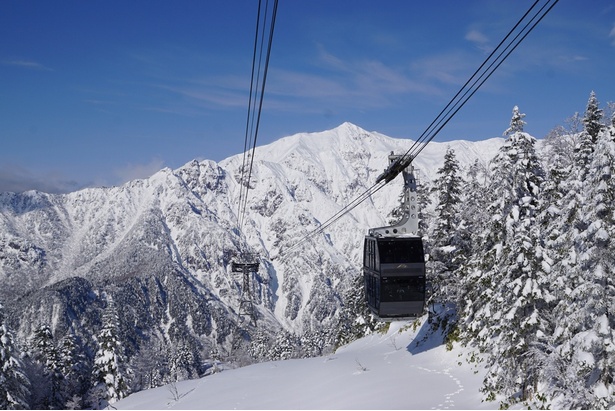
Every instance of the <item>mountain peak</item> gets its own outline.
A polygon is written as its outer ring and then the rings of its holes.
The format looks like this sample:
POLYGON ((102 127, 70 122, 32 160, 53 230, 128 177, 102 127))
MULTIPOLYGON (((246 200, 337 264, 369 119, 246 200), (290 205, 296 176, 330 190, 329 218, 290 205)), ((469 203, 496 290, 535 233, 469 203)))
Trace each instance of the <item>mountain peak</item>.
POLYGON ((339 132, 345 132, 351 135, 363 135, 368 134, 368 131, 367 131, 360 127, 352 123, 348 122, 345 122, 333 129, 339 132))
POLYGON ((368 137, 373 136, 374 133, 368 131, 352 123, 348 122, 345 122, 332 129, 323 131, 322 132, 312 133, 313 134, 325 136, 328 138, 330 138, 335 135, 341 143, 344 139, 348 139, 357 141, 362 140, 368 137))

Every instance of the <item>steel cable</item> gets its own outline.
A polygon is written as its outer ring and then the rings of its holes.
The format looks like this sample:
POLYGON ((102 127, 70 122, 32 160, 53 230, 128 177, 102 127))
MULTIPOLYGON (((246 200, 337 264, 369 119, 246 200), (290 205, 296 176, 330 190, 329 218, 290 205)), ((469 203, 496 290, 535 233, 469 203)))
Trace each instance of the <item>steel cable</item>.
POLYGON ((264 65, 262 71, 262 83, 261 80, 261 66, 265 41, 265 26, 266 28, 269 1, 266 2, 263 20, 262 31, 259 30, 261 15, 261 4, 262 0, 259 0, 252 65, 251 81, 247 116, 243 158, 241 169, 240 183, 240 191, 238 203, 238 215, 237 213, 239 231, 241 231, 246 214, 248 195, 253 167, 257 140, 264 97, 265 88, 271 53, 273 37, 278 6, 278 0, 274 0, 274 3, 269 28, 266 53, 264 65), (258 53, 258 65, 256 56, 260 44, 260 53, 258 53), (256 103, 258 98, 258 106, 256 103))

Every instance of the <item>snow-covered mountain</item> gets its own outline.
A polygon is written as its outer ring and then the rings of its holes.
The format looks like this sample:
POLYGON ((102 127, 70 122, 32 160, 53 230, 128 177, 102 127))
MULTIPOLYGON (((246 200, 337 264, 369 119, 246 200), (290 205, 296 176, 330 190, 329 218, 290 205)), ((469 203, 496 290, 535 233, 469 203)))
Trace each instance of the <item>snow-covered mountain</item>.
MULTIPOLYGON (((413 141, 392 138, 346 123, 325 132, 297 134, 256 149, 245 219, 240 231, 238 217, 242 153, 222 161, 193 161, 176 170, 164 169, 147 179, 136 180, 119 187, 89 189, 57 195, 38 192, 0 193, 0 296, 19 338, 26 342, 40 325, 49 325, 57 341, 68 334, 78 337, 86 357, 96 351, 95 334, 100 330, 104 310, 116 306, 121 336, 128 359, 135 358, 143 346, 154 337, 185 348, 192 358, 183 373, 191 377, 202 373, 199 367, 214 349, 226 357, 232 354, 241 295, 242 277, 231 270, 231 262, 245 253, 259 253, 260 271, 251 280, 258 312, 258 331, 274 335, 283 331, 298 336, 324 332, 326 345, 333 343, 345 294, 360 271, 363 235, 369 227, 385 225, 388 213, 397 205, 401 189, 401 179, 392 182, 324 232, 292 252, 285 251, 367 189, 387 165, 390 152, 405 153, 413 141)), ((491 159, 505 140, 497 138, 479 142, 457 141, 428 144, 414 163, 424 183, 433 179, 448 147, 454 149, 461 166, 491 159)), ((257 330, 244 322, 243 329, 253 336, 257 330)))

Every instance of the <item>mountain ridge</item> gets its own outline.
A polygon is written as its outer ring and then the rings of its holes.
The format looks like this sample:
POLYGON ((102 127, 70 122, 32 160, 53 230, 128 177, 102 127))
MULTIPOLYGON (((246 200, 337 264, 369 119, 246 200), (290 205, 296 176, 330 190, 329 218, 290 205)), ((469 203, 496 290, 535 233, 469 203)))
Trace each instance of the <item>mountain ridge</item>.
MULTIPOLYGON (((43 254, 50 269, 37 272, 32 278, 40 286, 47 286, 71 276, 87 276, 99 264, 121 249, 126 242, 136 241, 137 237, 148 237, 146 227, 160 223, 159 232, 164 233, 173 244, 203 244, 204 249, 191 249, 183 259, 178 253, 186 252, 152 242, 140 250, 147 256, 152 249, 164 250, 172 260, 186 262, 195 272, 214 265, 224 266, 219 258, 213 258, 207 245, 217 241, 219 248, 240 249, 241 237, 228 234, 236 230, 239 170, 243 154, 237 154, 217 163, 211 160, 191 161, 175 170, 164 168, 147 179, 138 179, 116 187, 89 188, 65 194, 50 194, 32 191, 20 194, 0 193, 4 239, 15 237, 24 239, 25 255, 32 254, 32 263, 43 261, 43 254), (19 214, 32 214, 44 215, 46 221, 31 225, 28 218, 17 218, 19 214), (208 232, 217 232, 217 236, 204 236, 192 228, 198 224, 208 232), (48 278, 44 283, 40 281, 41 275, 48 278), (92 206, 90 211, 84 212, 86 205, 92 206), (198 264, 193 263, 200 258, 206 260, 198 264)), ((285 231, 278 227, 277 238, 272 235, 276 225, 284 225, 277 217, 282 210, 286 216, 297 215, 302 220, 303 233, 315 228, 362 192, 387 165, 389 151, 401 152, 413 142, 367 131, 347 121, 334 129, 312 133, 297 133, 256 149, 252 183, 260 188, 248 191, 250 218, 244 234, 249 246, 266 256, 274 257, 285 231)), ((421 175, 432 181, 446 146, 455 149, 462 167, 477 159, 486 161, 485 157, 491 158, 504 140, 496 138, 480 142, 456 141, 444 143, 431 142, 414 162, 421 175)), ((382 190, 382 194, 369 200, 373 207, 358 207, 349 217, 354 227, 361 220, 364 227, 382 225, 387 212, 396 206, 399 187, 391 183, 382 190)), ((330 232, 333 242, 340 242, 340 233, 348 229, 349 221, 340 221, 330 232)), ((0 273, 7 277, 7 271, 5 267, 0 273)), ((350 257, 355 260, 359 256, 356 252, 350 257)))

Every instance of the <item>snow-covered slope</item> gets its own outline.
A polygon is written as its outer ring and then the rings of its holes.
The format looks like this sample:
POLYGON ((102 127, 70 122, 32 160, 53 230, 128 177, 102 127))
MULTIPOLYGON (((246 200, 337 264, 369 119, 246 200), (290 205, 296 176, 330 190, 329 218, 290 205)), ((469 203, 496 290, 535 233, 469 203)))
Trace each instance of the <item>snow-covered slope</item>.
POLYGON ((118 409, 424 409, 496 409, 499 402, 483 402, 484 397, 479 391, 485 371, 481 364, 469 361, 472 357, 465 348, 457 347, 447 352, 439 334, 428 334, 429 325, 423 317, 421 326, 415 332, 410 322, 393 322, 386 334, 374 334, 358 340, 328 356, 305 359, 261 363, 238 369, 228 370, 199 379, 181 382, 134 394, 113 405, 118 409))

